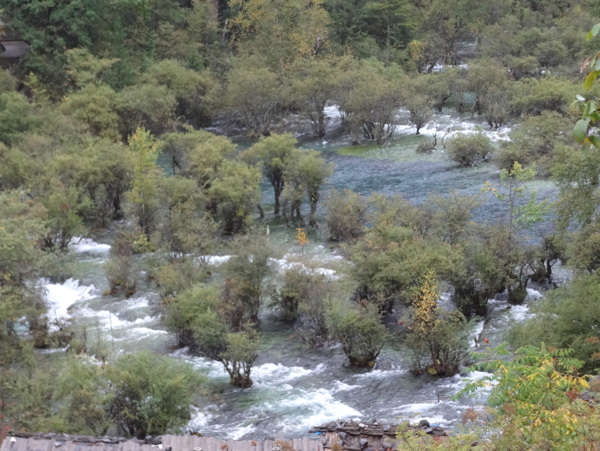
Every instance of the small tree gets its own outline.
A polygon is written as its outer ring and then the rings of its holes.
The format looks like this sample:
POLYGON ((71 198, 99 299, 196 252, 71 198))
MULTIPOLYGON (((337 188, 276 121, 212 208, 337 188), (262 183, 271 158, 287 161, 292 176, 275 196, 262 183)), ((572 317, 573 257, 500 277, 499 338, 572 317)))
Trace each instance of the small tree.
POLYGON ((480 132, 476 134, 458 134, 449 140, 446 145, 450 158, 461 166, 468 167, 477 166, 488 159, 494 149, 493 144, 487 136, 480 132))
POLYGON ((282 92, 283 88, 276 74, 256 61, 238 61, 229 73, 225 98, 230 109, 238 118, 247 131, 247 135, 251 137, 267 136, 274 121, 280 112, 279 105, 283 98, 282 92))
POLYGON ((132 295, 136 292, 137 279, 137 272, 134 268, 134 256, 135 250, 134 243, 140 236, 133 231, 123 229, 118 231, 112 247, 111 247, 109 260, 105 264, 105 271, 110 287, 109 293, 113 295, 122 292, 128 297, 132 295))
POLYGON ((239 238, 232 243, 232 255, 228 261, 221 265, 220 271, 226 281, 223 293, 228 318, 233 330, 240 330, 248 323, 257 324, 262 297, 265 290, 264 281, 271 272, 275 264, 273 260, 274 251, 265 237, 252 234, 248 236, 239 238))
POLYGON ((418 94, 415 94, 408 96, 405 101, 405 107, 410 111, 410 121, 416 128, 416 135, 420 135, 421 128, 431 120, 432 114, 431 101, 427 96, 418 94))
POLYGON ((219 288, 213 285, 198 284, 173 298, 167 299, 163 302, 164 321, 167 329, 175 334, 180 346, 189 346, 191 351, 222 363, 229 375, 231 384, 241 388, 249 388, 252 384, 250 373, 258 351, 258 335, 246 324, 238 324, 239 319, 231 314, 228 299, 220 294, 219 288))
POLYGON ((316 214, 318 202, 320 198, 320 191, 326 179, 332 175, 333 171, 333 165, 325 160, 318 152, 314 151, 306 151, 302 153, 297 163, 299 168, 299 176, 306 191, 310 206, 309 225, 313 227, 318 227, 316 220, 316 214))
POLYGON ((149 238, 155 229, 158 209, 158 181, 160 178, 160 171, 156 164, 158 153, 158 148, 151 134, 142 128, 138 128, 134 134, 130 137, 129 144, 129 148, 132 153, 133 161, 133 179, 131 188, 126 194, 129 206, 129 210, 134 219, 143 232, 149 238))
POLYGON ((352 305, 341 301, 333 301, 328 304, 327 315, 327 325, 334 339, 341 343, 343 350, 352 366, 363 367, 373 367, 384 344, 387 333, 386 327, 381 324, 380 315, 376 306, 356 304, 352 305))
POLYGON ((108 407, 120 427, 126 434, 142 439, 147 435, 156 436, 183 425, 190 420, 190 400, 198 390, 199 386, 203 379, 187 364, 144 351, 140 353, 121 357, 108 370, 108 377, 112 384, 113 395, 108 407))
POLYGON ((439 297, 435 277, 432 271, 428 271, 422 279, 420 284, 414 291, 412 298, 409 328, 410 332, 407 341, 414 354, 413 359, 414 370, 420 373, 425 371, 432 375, 447 376, 452 376, 458 372, 460 365, 464 363, 468 357, 470 324, 460 312, 445 312, 437 304, 439 297), (426 355, 426 363, 422 364, 426 355))
MULTIPOLYGON (((585 449, 594 447, 600 436, 599 412, 595 404, 583 400, 580 395, 581 391, 590 388, 586 378, 579 375, 582 362, 571 357, 572 351, 567 349, 550 350, 543 344, 539 346, 526 346, 517 350, 513 359, 497 358, 508 354, 502 347, 485 356, 487 361, 475 367, 495 372, 493 386, 487 402, 493 407, 489 438, 494 449, 585 449)), ((459 395, 471 393, 482 387, 489 387, 492 383, 492 376, 467 386, 459 395)))
POLYGON ((303 263, 293 264, 289 268, 284 271, 281 286, 278 290, 274 291, 271 297, 272 304, 280 310, 280 317, 283 321, 293 323, 303 314, 316 313, 313 309, 313 300, 315 304, 321 302, 327 288, 327 281, 325 276, 312 269, 307 267, 303 263), (302 307, 306 307, 306 311, 302 311, 302 307), (306 306, 310 303, 310 307, 306 306))
POLYGON ((298 227, 297 231, 297 235, 296 237, 297 241, 301 248, 301 254, 304 254, 304 250, 305 246, 309 243, 309 240, 304 229, 298 227))
POLYGON ((531 254, 523 242, 524 240, 520 233, 542 220, 548 209, 546 202, 537 202, 535 191, 531 192, 528 201, 522 205, 518 205, 526 195, 526 188, 525 183, 533 178, 536 173, 532 168, 525 169, 517 162, 515 162, 511 170, 502 170, 501 177, 502 188, 494 187, 490 182, 486 182, 485 189, 504 204, 507 210, 503 222, 497 228, 498 234, 490 243, 503 268, 505 285, 508 295, 509 302, 517 304, 523 302, 527 294, 526 289, 531 275, 530 266, 531 254))
POLYGON ((326 201, 326 219, 329 230, 330 240, 335 241, 353 241, 359 238, 364 234, 366 222, 367 202, 365 198, 347 189, 343 191, 332 190, 329 194, 326 201))
POLYGON ((278 135, 274 134, 268 137, 261 138, 258 143, 251 147, 248 152, 254 155, 262 165, 262 170, 263 174, 272 185, 274 193, 274 214, 279 216, 280 210, 280 197, 283 191, 285 183, 285 169, 293 149, 295 148, 297 141, 291 134, 278 135))

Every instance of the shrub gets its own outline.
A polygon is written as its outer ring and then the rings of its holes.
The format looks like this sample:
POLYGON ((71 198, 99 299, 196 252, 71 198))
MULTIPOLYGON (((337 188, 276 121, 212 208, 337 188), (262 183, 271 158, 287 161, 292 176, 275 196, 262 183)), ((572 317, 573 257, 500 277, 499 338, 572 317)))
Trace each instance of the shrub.
MULTIPOLYGON (((501 358, 508 353, 500 347, 492 357, 485 355, 486 363, 481 365, 485 371, 493 371, 495 375, 469 385, 461 394, 470 393, 480 387, 489 387, 493 377, 494 385, 487 402, 493 407, 489 433, 486 434, 491 449, 586 449, 593 448, 600 437, 599 413, 595 402, 590 403, 581 398, 580 391, 588 389, 589 385, 585 378, 578 375, 582 362, 572 358, 572 351, 567 349, 550 350, 543 344, 539 346, 527 346, 517 350, 513 359, 501 358)), ((593 398, 596 394, 588 392, 587 396, 593 398)))
POLYGON ((104 270, 110 285, 110 294, 114 295, 122 291, 128 297, 132 295, 136 292, 136 281, 137 271, 133 268, 134 262, 135 241, 138 237, 135 232, 124 230, 118 231, 114 242, 111 248, 109 261, 105 263, 104 270))
POLYGON ((545 298, 538 303, 534 308, 536 315, 526 322, 515 325, 510 331, 509 340, 512 346, 538 345, 541 341, 550 346, 559 348, 568 346, 573 349, 573 357, 585 362, 583 369, 587 372, 596 372, 600 366, 599 354, 600 348, 599 334, 597 330, 600 319, 600 279, 598 273, 592 274, 583 274, 575 278, 570 285, 548 292, 545 298))
POLYGON ((347 189, 343 191, 332 190, 326 202, 327 220, 331 241, 353 241, 361 237, 364 233, 366 219, 367 205, 366 198, 347 189))
POLYGON ((447 142, 447 149, 451 159, 460 165, 466 167, 471 167, 476 166, 487 160, 494 149, 493 144, 487 136, 480 132, 476 134, 458 134, 447 142))
POLYGON ((147 435, 160 435, 171 429, 183 426, 190 418, 190 400, 197 391, 202 379, 190 365, 144 351, 137 354, 123 356, 108 370, 108 377, 112 384, 112 398, 108 404, 109 411, 113 412, 118 424, 125 433, 138 438, 143 438, 147 435))
POLYGON ((373 305, 363 305, 359 304, 349 305, 344 302, 333 302, 329 304, 327 312, 327 323, 333 337, 342 344, 343 350, 348 358, 350 365, 360 367, 372 367, 383 346, 387 333, 386 327, 381 324, 378 309, 373 305))
POLYGON ((301 303, 306 302, 310 302, 310 298, 316 297, 319 299, 323 298, 321 289, 325 283, 325 276, 305 267, 302 263, 298 263, 285 271, 283 275, 283 282, 282 286, 278 291, 274 291, 271 297, 273 306, 277 307, 280 311, 280 317, 285 322, 293 322, 297 320, 300 314, 299 309, 301 303))
POLYGON ((432 375, 447 376, 452 376, 457 373, 460 367, 466 360, 468 356, 471 325, 459 311, 447 312, 436 305, 439 297, 433 272, 429 271, 422 279, 420 284, 413 292, 409 326, 410 333, 407 338, 407 343, 413 353, 412 363, 414 371, 418 373, 427 372, 432 375))
POLYGON ((239 318, 231 316, 227 298, 221 296, 216 286, 199 284, 183 292, 174 298, 167 299, 163 302, 164 320, 167 329, 176 335, 179 346, 189 346, 192 351, 223 364, 230 377, 230 384, 242 388, 249 388, 252 384, 250 377, 250 371, 257 357, 257 347, 258 335, 245 323, 238 325, 239 318))

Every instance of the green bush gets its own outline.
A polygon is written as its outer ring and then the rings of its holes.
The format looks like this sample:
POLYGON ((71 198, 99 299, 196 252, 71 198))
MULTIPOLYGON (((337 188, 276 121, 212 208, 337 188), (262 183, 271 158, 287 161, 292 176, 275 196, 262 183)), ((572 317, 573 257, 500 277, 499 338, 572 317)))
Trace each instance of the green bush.
POLYGON ((327 323, 333 337, 342 344, 343 350, 352 366, 363 367, 372 367, 383 346, 387 333, 386 327, 381 324, 378 309, 373 305, 365 305, 357 304, 349 305, 344 302, 334 301, 329 304, 327 312, 327 323))
POLYGON ((510 344, 516 347, 527 345, 538 345, 543 342, 550 346, 558 348, 567 347, 574 349, 573 357, 580 359, 584 362, 583 370, 591 374, 600 368, 600 362, 598 358, 600 350, 600 334, 598 330, 600 323, 600 276, 596 273, 578 275, 570 285, 548 292, 545 298, 532 308, 536 315, 524 323, 516 324, 509 333, 510 344))
POLYGON ((111 391, 112 396, 108 404, 109 411, 113 413, 117 423, 125 433, 138 438, 143 438, 147 435, 156 436, 183 425, 190 420, 190 402, 203 379, 187 364, 144 351, 137 354, 121 356, 108 370, 108 377, 112 384, 111 391))
POLYGON ((367 203, 365 198, 347 189, 341 192, 334 189, 330 194, 326 203, 327 218, 326 219, 330 235, 330 240, 335 241, 353 241, 361 237, 364 233, 365 225, 366 221, 367 203))
POLYGON ((476 166, 487 160, 490 156, 494 149, 493 144, 487 136, 480 132, 476 134, 459 134, 448 141, 447 148, 450 158, 461 166, 468 167, 476 166))

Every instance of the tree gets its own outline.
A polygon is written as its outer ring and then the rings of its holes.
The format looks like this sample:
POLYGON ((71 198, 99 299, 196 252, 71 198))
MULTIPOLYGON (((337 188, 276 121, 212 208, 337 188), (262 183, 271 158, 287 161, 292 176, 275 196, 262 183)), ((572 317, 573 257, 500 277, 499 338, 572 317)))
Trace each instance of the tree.
MULTIPOLYGON (((109 293, 113 295, 121 292, 127 297, 133 296, 137 289, 137 280, 138 272, 134 267, 134 255, 136 252, 136 240, 140 240, 140 236, 135 231, 124 228, 117 231, 113 245, 111 246, 109 259, 104 266, 105 273, 109 283, 110 289, 109 293)), ((145 244, 149 243, 146 239, 142 241, 145 244)))
POLYGON ((508 295, 509 302, 518 304, 524 301, 527 294, 526 288, 531 275, 530 268, 531 254, 522 241, 523 237, 518 234, 541 220, 547 212, 547 204, 537 202, 535 197, 536 193, 531 191, 529 201, 523 205, 519 205, 519 201, 525 197, 526 193, 525 183, 535 177, 535 171, 531 169, 524 169, 519 163, 515 162, 511 170, 502 170, 501 174, 502 190, 493 186, 490 182, 486 182, 486 190, 505 204, 506 210, 504 222, 497 227, 497 234, 489 244, 501 263, 504 275, 503 279, 508 295))
POLYGON ((232 244, 232 255, 227 262, 221 265, 221 272, 226 281, 223 297, 228 301, 225 306, 231 327, 235 331, 241 330, 245 324, 257 324, 261 301, 265 290, 264 283, 265 279, 272 271, 275 265, 272 258, 274 253, 265 236, 258 236, 253 234, 237 238, 232 244))
POLYGON ((126 434, 138 438, 144 438, 148 435, 156 436, 183 425, 190 420, 190 400, 198 391, 199 385, 203 380, 188 364, 168 358, 154 355, 147 351, 136 354, 122 356, 108 370, 108 377, 113 385, 113 395, 109 403, 109 410, 114 416, 119 426, 126 434))
POLYGON ((277 0, 273 1, 261 0, 231 0, 229 6, 238 13, 233 17, 231 24, 234 43, 240 54, 260 56, 265 60, 267 67, 279 73, 285 73, 296 60, 311 57, 322 51, 327 44, 327 30, 328 18, 327 13, 323 7, 323 0, 308 2, 301 0, 277 0))
POLYGON ((401 49, 406 46, 413 33, 414 23, 415 18, 409 2, 402 0, 387 0, 382 2, 363 0, 346 1, 336 0, 325 0, 325 6, 329 13, 331 23, 329 28, 332 42, 340 48, 350 48, 353 54, 361 58, 375 56, 387 65, 393 62, 399 62, 401 58, 401 49))
POLYGON ((198 284, 180 293, 174 298, 166 299, 163 304, 164 319, 167 329, 176 334, 179 346, 189 346, 192 351, 222 363, 229 375, 231 384, 241 388, 248 388, 253 384, 250 375, 253 364, 257 357, 258 335, 245 323, 241 325, 233 323, 228 304, 228 298, 220 295, 217 286, 198 284))
POLYGON ((360 299, 377 304, 383 312, 390 312, 396 301, 406 302, 412 289, 426 270, 433 269, 445 281, 462 262, 462 257, 459 247, 445 239, 442 231, 434 222, 434 212, 429 208, 421 208, 413 205, 398 195, 389 197, 373 195, 370 200, 371 213, 367 219, 372 225, 361 239, 349 248, 350 259, 354 265, 350 269, 353 279, 359 285, 355 295, 360 299))
POLYGON ((0 93, 0 142, 9 145, 14 143, 19 135, 29 129, 32 125, 32 105, 28 103, 24 96, 14 91, 0 93))
POLYGON ((380 315, 376 306, 368 305, 351 304, 341 301, 331 301, 327 309, 327 324, 333 338, 337 341, 341 342, 343 350, 347 357, 351 366, 364 367, 373 367, 378 356, 384 344, 387 333, 385 326, 381 324, 380 315))
POLYGON ((172 259, 185 259, 188 255, 200 254, 199 258, 206 258, 216 246, 217 239, 216 234, 218 225, 205 213, 206 200, 194 179, 177 176, 162 179, 160 198, 161 207, 159 226, 159 243, 172 259))
POLYGON ((176 98, 176 105, 174 114, 179 120, 183 119, 189 124, 195 127, 205 125, 208 121, 214 108, 214 101, 213 96, 216 90, 216 82, 211 74, 206 71, 200 73, 187 68, 176 60, 163 60, 152 65, 144 75, 145 82, 158 86, 165 86, 170 94, 176 98))
POLYGON ((280 113, 280 107, 283 103, 284 98, 283 87, 275 72, 271 71, 261 63, 254 60, 236 60, 235 65, 228 74, 225 97, 225 102, 230 110, 247 130, 247 135, 251 137, 268 136, 273 123, 280 113))
POLYGON ((421 129, 426 123, 430 121, 432 115, 431 106, 431 101, 427 96, 415 94, 407 97, 405 101, 405 107, 409 110, 410 116, 410 121, 416 128, 416 134, 419 135, 421 129))
POLYGON ((285 182, 284 176, 285 170, 293 150, 297 143, 296 139, 290 133, 279 135, 275 134, 271 136, 262 138, 247 151, 256 157, 262 164, 262 169, 263 175, 271 183, 274 193, 274 215, 280 215, 280 198, 284 188, 285 182))
POLYGON ((280 287, 271 294, 271 301, 272 305, 279 309, 281 320, 288 323, 293 323, 301 317, 302 311, 302 307, 307 304, 311 304, 313 300, 317 303, 321 302, 325 294, 327 282, 326 276, 306 266, 305 262, 300 262, 292 265, 284 271, 281 277, 280 287))
MULTIPOLYGON (((572 351, 568 349, 551 349, 543 344, 539 346, 525 346, 518 349, 512 359, 498 358, 509 354, 502 348, 485 356, 490 359, 476 366, 487 371, 492 370, 495 374, 495 381, 488 399, 489 404, 493 407, 489 438, 493 447, 500 449, 583 449, 594 444, 598 438, 597 408, 580 397, 580 392, 590 387, 586 379, 578 374, 582 362, 572 357, 572 351)), ((471 393, 478 388, 490 386, 491 376, 478 382, 468 385, 462 394, 471 393)))
POLYGON ((43 256, 38 244, 45 233, 44 217, 46 212, 43 206, 29 198, 22 191, 2 191, 0 195, 0 246, 3 250, 0 254, 0 304, 4 313, 0 325, 0 335, 4 344, 13 343, 18 337, 16 327, 28 321, 31 329, 41 323, 40 317, 46 310, 43 299, 32 281, 39 272, 43 256))
POLYGON ((452 376, 458 372, 461 365, 467 360, 470 347, 469 339, 471 324, 458 312, 445 312, 437 304, 439 296, 435 276, 432 271, 427 271, 415 288, 411 297, 408 344, 413 353, 413 369, 419 373, 426 372, 433 375, 446 376, 452 376), (423 367, 423 360, 426 356, 426 363, 423 367))
POLYGON ((306 194, 309 200, 310 209, 309 220, 309 226, 314 227, 318 227, 316 219, 316 214, 318 202, 320 198, 320 191, 326 179, 333 174, 333 164, 327 163, 325 159, 321 157, 318 151, 310 150, 301 152, 297 161, 293 161, 289 164, 296 164, 299 178, 306 191, 306 194))
POLYGON ((137 224, 145 235, 149 238, 156 228, 156 223, 158 207, 158 198, 157 187, 161 174, 156 162, 158 155, 158 147, 151 133, 142 128, 137 130, 129 139, 129 149, 132 154, 133 160, 133 172, 131 189, 126 194, 130 211, 137 224))
POLYGON ((361 133, 366 139, 374 140, 377 144, 381 144, 392 136, 395 129, 395 118, 397 110, 402 106, 402 89, 404 77, 396 66, 384 67, 381 63, 374 61, 358 63, 356 68, 349 68, 340 83, 340 90, 336 96, 338 101, 343 120, 350 132, 354 144, 358 144, 361 133))
POLYGON ((597 330, 599 326, 600 316, 597 305, 600 294, 600 287, 598 273, 588 274, 583 273, 576 276, 574 280, 568 285, 551 292, 536 304, 533 310, 536 314, 525 322, 512 326, 509 335, 509 342, 517 348, 527 345, 538 345, 543 342, 549 347, 562 348, 567 345, 571 346, 572 356, 582 362, 582 370, 593 375, 600 366, 600 362, 597 358, 600 350, 597 330))
MULTIPOLYGON (((82 140, 69 148, 64 150, 48 165, 55 174, 59 177, 63 184, 77 188, 90 202, 86 209, 81 212, 82 218, 88 223, 104 227, 113 219, 121 219, 123 215, 122 203, 126 192, 130 187, 134 154, 122 144, 113 142, 105 138, 94 138, 85 136, 82 140)), ((49 191, 42 186, 41 193, 49 191)))
POLYGON ((67 55, 65 50, 77 48, 88 48, 92 46, 97 28, 93 25, 99 23, 99 6, 96 2, 88 0, 78 0, 66 3, 52 4, 39 0, 33 0, 26 2, 15 0, 9 0, 3 4, 3 19, 9 24, 12 31, 28 43, 30 48, 19 68, 21 73, 26 74, 32 72, 38 75, 43 83, 52 87, 52 93, 59 96, 66 91, 66 79, 67 55))
POLYGON ((529 78, 521 80, 512 86, 513 92, 513 101, 512 103, 514 112, 518 114, 539 115, 546 111, 551 111, 563 115, 567 113, 570 101, 575 94, 576 87, 570 81, 556 77, 548 76, 539 79, 529 78))
POLYGON ((44 238, 44 248, 49 249, 56 247, 61 251, 66 251, 73 237, 83 235, 86 229, 83 220, 85 216, 85 211, 91 207, 91 202, 82 191, 82 190, 74 186, 67 187, 60 183, 57 179, 53 178, 46 183, 45 190, 48 194, 40 200, 46 208, 47 215, 46 220, 47 233, 44 238))
POLYGON ((572 138, 569 133, 573 123, 567 118, 555 112, 549 111, 544 111, 537 116, 526 116, 519 127, 510 133, 510 141, 501 143, 497 158, 498 163, 502 169, 510 170, 515 161, 525 166, 535 166, 537 173, 542 176, 548 176, 555 164, 557 150, 564 146, 569 146, 560 153, 573 152, 572 145, 572 138))
POLYGON ((291 73, 291 89, 293 97, 300 108, 308 117, 311 122, 315 136, 324 137, 326 133, 325 114, 324 109, 328 101, 332 99, 339 88, 341 73, 351 61, 347 58, 322 57, 324 58, 310 58, 297 61, 291 73))
POLYGON ((446 147, 451 159, 463 167, 472 167, 477 166, 487 160, 494 149, 492 142, 485 134, 479 132, 475 134, 458 134, 454 136, 447 142, 446 147))
POLYGON ((358 239, 364 234, 366 225, 367 202, 365 198, 347 189, 343 191, 332 190, 328 195, 326 202, 326 220, 329 230, 330 240, 335 241, 353 241, 358 239))
POLYGON ((117 108, 120 118, 120 130, 123 138, 133 135, 138 128, 143 128, 157 136, 163 133, 173 131, 175 125, 177 100, 173 92, 167 86, 141 82, 125 88, 119 94, 117 98, 117 108))
MULTIPOLYGON (((170 168, 173 175, 185 174, 189 176, 187 172, 192 152, 206 143, 211 141, 211 138, 216 138, 215 136, 202 130, 195 130, 188 128, 183 132, 164 133, 160 138, 159 144, 161 152, 169 161, 170 168)), ((233 150, 230 150, 224 153, 229 153, 233 150)))
POLYGON ((228 234, 238 233, 246 229, 252 220, 251 212, 257 204, 260 197, 259 185, 261 177, 259 169, 237 161, 225 160, 221 166, 214 180, 207 191, 208 198, 215 207, 216 212, 223 225, 224 232, 228 234))
POLYGON ((108 86, 104 85, 96 85, 90 84, 77 91, 66 96, 61 105, 61 109, 67 114, 71 115, 74 119, 83 123, 89 130, 94 135, 115 140, 119 137, 119 116, 117 112, 117 107, 118 97, 117 93, 108 86))
POLYGON ((509 111, 510 103, 507 98, 507 92, 511 92, 507 89, 507 82, 508 76, 506 70, 494 62, 484 60, 476 64, 470 66, 467 72, 467 79, 469 90, 475 94, 475 103, 473 109, 474 112, 485 115, 491 126, 498 126, 503 124, 503 120, 507 117, 509 111))
POLYGON ((96 436, 104 436, 114 423, 115 417, 108 407, 113 396, 111 383, 108 378, 108 365, 102 365, 87 361, 79 356, 72 356, 64 363, 64 369, 60 372, 56 381, 56 389, 53 402, 58 402, 62 403, 60 415, 69 426, 72 433, 81 433, 85 431, 89 431, 96 436))

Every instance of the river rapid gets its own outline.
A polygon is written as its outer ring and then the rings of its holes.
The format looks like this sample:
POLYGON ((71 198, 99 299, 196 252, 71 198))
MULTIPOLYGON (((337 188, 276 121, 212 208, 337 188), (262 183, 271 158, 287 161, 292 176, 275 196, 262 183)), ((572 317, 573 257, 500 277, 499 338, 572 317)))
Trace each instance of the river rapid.
MULTIPOLYGON (((219 363, 190 355, 186 349, 174 349, 174 340, 162 327, 157 311, 158 295, 143 281, 136 295, 128 299, 102 295, 108 286, 102 267, 108 258, 111 238, 107 236, 78 239, 71 247, 77 260, 75 276, 61 285, 43 281, 51 317, 74 317, 86 330, 86 342, 89 348, 115 354, 146 349, 190 362, 196 368, 207 375, 208 381, 186 430, 235 439, 305 436, 311 427, 326 422, 350 418, 368 421, 375 419, 392 423, 404 419, 415 421, 426 419, 433 424, 451 427, 460 423, 460 418, 468 407, 482 408, 485 392, 477 398, 451 399, 468 381, 486 377, 486 372, 463 373, 447 379, 412 375, 409 370, 408 353, 399 345, 385 346, 372 370, 358 370, 347 366, 341 347, 335 346, 319 350, 309 350, 292 331, 276 322, 269 311, 262 312, 263 347, 252 373, 253 387, 245 390, 229 387, 227 375, 219 363)), ((344 136, 318 141, 301 140, 302 147, 318 149, 335 165, 335 172, 329 182, 329 187, 351 189, 361 193, 401 194, 412 202, 421 203, 432 193, 445 194, 452 190, 467 195, 479 195, 485 181, 498 182, 498 169, 491 163, 475 169, 461 169, 449 160, 441 145, 430 155, 418 155, 413 151, 419 141, 437 133, 438 141, 460 130, 471 132, 486 125, 470 117, 443 110, 416 138, 410 125, 399 126, 392 142, 383 146, 367 146, 349 150, 344 147, 349 144, 344 136)), ((484 338, 493 346, 501 344, 510 323, 528 318, 530 305, 543 296, 540 291, 530 287, 525 305, 510 308, 504 300, 491 300, 488 319, 477 322, 473 331, 473 351, 481 350, 484 338)), ((343 260, 325 243, 326 232, 322 230, 317 234, 324 240, 312 239, 303 256, 332 277, 343 260)), ((293 263, 300 251, 284 228, 271 227, 272 240, 279 240, 286 254, 276 262, 280 270, 293 263)), ((503 214, 501 206, 490 197, 476 212, 476 220, 493 221, 503 214)), ((550 182, 538 181, 531 184, 541 198, 553 199, 558 191, 550 182)), ((334 131, 340 122, 335 107, 328 107, 329 129, 334 131)), ((508 139, 509 127, 495 131, 484 131, 495 141, 508 139)), ((400 113, 398 122, 407 124, 406 114, 400 113)), ((149 256, 140 256, 140 265, 149 256)), ((267 188, 264 199, 270 200, 267 188)), ((213 262, 216 266, 221 259, 215 258, 213 262)), ((439 302, 449 302, 444 296, 439 302)))

